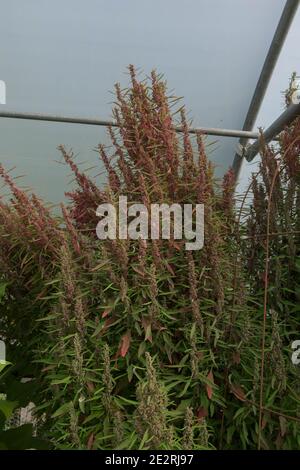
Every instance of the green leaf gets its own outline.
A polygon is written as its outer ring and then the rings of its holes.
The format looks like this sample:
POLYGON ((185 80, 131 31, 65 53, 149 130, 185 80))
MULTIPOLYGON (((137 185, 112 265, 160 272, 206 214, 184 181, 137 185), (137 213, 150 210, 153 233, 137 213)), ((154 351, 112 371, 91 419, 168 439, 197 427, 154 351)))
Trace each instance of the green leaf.
POLYGON ((128 450, 132 449, 134 445, 137 440, 137 436, 135 432, 133 430, 132 434, 116 447, 117 450, 124 450, 124 449, 128 450))
POLYGON ((7 361, 3 360, 0 360, 0 372, 2 372, 2 371, 7 365, 11 365, 11 363, 7 361))
POLYGON ((146 430, 144 434, 140 444, 139 446, 139 450, 143 450, 144 446, 148 440, 149 438, 148 430, 146 430))
POLYGON ((0 400, 0 409, 3 413, 5 415, 6 419, 9 419, 11 416, 14 410, 18 405, 18 402, 16 401, 0 400))
POLYGON ((51 385, 67 384, 70 383, 71 379, 71 378, 72 377, 68 376, 62 379, 55 379, 51 381, 51 385))
POLYGON ((145 341, 153 342, 152 341, 152 335, 151 324, 149 323, 146 328, 145 335, 145 341))
POLYGON ((52 413, 52 418, 53 418, 64 415, 65 414, 70 411, 71 405, 72 405, 72 401, 69 402, 64 404, 55 411, 53 415, 52 413))
POLYGON ((184 396, 185 396, 185 395, 191 384, 191 381, 193 380, 189 379, 186 383, 184 388, 183 391, 177 396, 180 398, 184 396))
POLYGON ((123 402, 130 405, 135 405, 136 407, 137 403, 137 402, 118 395, 117 398, 119 400, 122 402, 123 402))
POLYGON ((5 294, 5 292, 7 285, 6 283, 1 283, 0 286, 0 301, 1 299, 5 294))
POLYGON ((138 350, 138 356, 139 358, 144 355, 146 348, 146 344, 144 341, 140 343, 138 350))
POLYGON ((133 366, 132 364, 128 366, 127 370, 128 382, 130 383, 132 381, 133 375, 133 366))
POLYGON ((196 329, 196 323, 193 323, 190 334, 190 340, 192 340, 194 338, 196 329))

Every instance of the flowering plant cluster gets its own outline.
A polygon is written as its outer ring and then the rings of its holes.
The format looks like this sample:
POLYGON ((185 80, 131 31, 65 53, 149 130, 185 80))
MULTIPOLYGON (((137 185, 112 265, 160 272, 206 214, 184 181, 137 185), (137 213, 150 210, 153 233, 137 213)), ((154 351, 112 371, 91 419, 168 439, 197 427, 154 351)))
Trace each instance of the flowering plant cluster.
POLYGON ((148 80, 138 80, 134 67, 129 66, 131 86, 124 90, 117 84, 115 88, 116 102, 112 112, 118 129, 108 128, 111 147, 98 146, 99 156, 107 172, 107 186, 99 187, 96 180, 79 170, 72 152, 60 145, 59 150, 74 174, 77 187, 67 194, 68 202, 62 205, 62 217, 55 216, 39 198, 19 189, 10 174, 0 165, 0 175, 11 191, 11 201, 0 200, 0 279, 7 285, 1 307, 0 332, 7 345, 7 358, 20 366, 18 375, 32 378, 36 385, 35 403, 39 434, 58 449, 212 449, 297 448, 300 444, 299 372, 291 360, 291 343, 299 326, 300 122, 296 122, 282 133, 278 149, 262 145, 262 165, 241 203, 236 205, 234 197, 234 173, 229 169, 222 182, 215 178, 213 165, 207 158, 202 134, 191 137, 184 109, 175 97, 168 96, 165 82, 153 71, 148 80), (141 203, 150 210, 151 204, 201 204, 204 208, 204 247, 200 250, 185 250, 185 240, 125 238, 99 240, 96 235, 97 207, 108 203, 118 211, 119 196, 126 196, 130 204, 141 203), (181 120, 181 136, 174 129, 176 115, 181 120), (254 195, 250 206, 245 204, 250 191, 254 195))

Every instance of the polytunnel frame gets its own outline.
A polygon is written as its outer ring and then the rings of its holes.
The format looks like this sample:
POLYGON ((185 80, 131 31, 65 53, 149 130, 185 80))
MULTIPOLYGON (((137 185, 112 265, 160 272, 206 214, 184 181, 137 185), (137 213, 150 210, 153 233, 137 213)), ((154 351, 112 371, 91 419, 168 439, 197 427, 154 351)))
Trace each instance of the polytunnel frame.
MULTIPOLYGON (((300 114, 300 104, 292 104, 263 132, 253 132, 252 130, 262 103, 276 64, 299 4, 300 0, 287 0, 284 7, 259 77, 244 123, 242 130, 216 128, 204 127, 190 128, 188 133, 195 134, 200 133, 202 134, 229 137, 235 137, 239 138, 238 148, 234 157, 232 166, 237 181, 240 172, 243 160, 252 161, 259 151, 262 142, 268 143, 272 140, 276 140, 276 136, 300 114), (247 144, 251 138, 256 141, 251 145, 247 144)), ((113 121, 89 118, 58 116, 46 114, 40 114, 0 111, 0 117, 7 118, 69 123, 88 125, 107 126, 118 127, 117 123, 113 121)), ((176 132, 181 132, 184 130, 180 127, 174 127, 176 132)))

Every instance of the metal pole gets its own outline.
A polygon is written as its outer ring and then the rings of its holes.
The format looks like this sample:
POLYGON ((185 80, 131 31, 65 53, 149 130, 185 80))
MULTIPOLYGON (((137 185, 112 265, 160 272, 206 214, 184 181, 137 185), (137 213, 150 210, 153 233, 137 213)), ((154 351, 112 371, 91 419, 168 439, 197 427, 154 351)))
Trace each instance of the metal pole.
MULTIPOLYGON (((88 125, 107 126, 118 127, 117 123, 113 121, 96 119, 73 117, 59 116, 43 114, 22 113, 16 112, 12 112, 0 111, 0 117, 7 118, 31 120, 54 122, 58 122, 78 124, 88 125)), ((229 137, 243 137, 249 139, 259 139, 259 133, 250 131, 240 130, 225 129, 202 127, 198 127, 196 128, 189 128, 189 133, 194 134, 200 133, 210 135, 229 137)), ((174 127, 175 132, 181 132, 184 130, 180 127, 174 127)))
MULTIPOLYGON (((287 0, 280 19, 267 55, 258 81, 251 101, 245 121, 243 126, 243 130, 252 130, 254 124, 271 77, 289 29, 299 4, 299 0, 287 0)), ((233 163, 233 169, 237 178, 240 170, 243 158, 241 154, 236 153, 233 163)), ((241 138, 239 143, 241 148, 245 146, 247 142, 247 138, 241 138)))
POLYGON ((252 161, 259 151, 262 143, 268 143, 276 136, 297 117, 300 116, 300 104, 292 104, 280 115, 262 135, 259 139, 252 144, 245 152, 244 156, 248 162, 252 161))
POLYGON ((107 126, 117 127, 117 125, 114 121, 95 119, 66 116, 50 115, 46 114, 32 113, 14 112, 4 111, 0 111, 0 117, 17 119, 32 120, 54 122, 70 123, 90 125, 107 126))

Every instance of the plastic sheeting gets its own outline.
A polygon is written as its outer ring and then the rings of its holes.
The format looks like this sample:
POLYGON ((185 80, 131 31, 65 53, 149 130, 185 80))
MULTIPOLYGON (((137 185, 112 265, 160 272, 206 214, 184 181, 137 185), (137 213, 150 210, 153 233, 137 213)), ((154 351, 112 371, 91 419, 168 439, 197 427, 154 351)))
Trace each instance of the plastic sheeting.
MULTIPOLYGON (((165 75, 170 88, 179 96, 183 96, 194 126, 216 127, 241 129, 265 58, 285 3, 284 0, 144 0, 63 0, 12 0, 1 4, 0 55, 0 79, 6 82, 6 105, 0 105, 2 110, 71 115, 110 119, 113 84, 117 81, 127 85, 126 66, 132 63, 147 74, 154 68, 165 75)), ((62 199, 68 179, 68 171, 54 161, 60 158, 56 148, 61 142, 73 148, 79 159, 87 162, 87 167, 95 164, 96 156, 92 149, 101 141, 106 142, 106 129, 78 125, 10 120, 0 118, 0 160, 5 166, 17 166, 16 174, 27 174, 23 181, 49 200, 55 202, 62 199)), ((220 174, 231 164, 237 143, 235 138, 209 138, 218 142, 209 148, 214 150, 210 156, 218 164, 220 174)))

